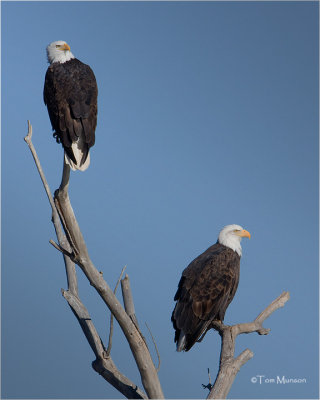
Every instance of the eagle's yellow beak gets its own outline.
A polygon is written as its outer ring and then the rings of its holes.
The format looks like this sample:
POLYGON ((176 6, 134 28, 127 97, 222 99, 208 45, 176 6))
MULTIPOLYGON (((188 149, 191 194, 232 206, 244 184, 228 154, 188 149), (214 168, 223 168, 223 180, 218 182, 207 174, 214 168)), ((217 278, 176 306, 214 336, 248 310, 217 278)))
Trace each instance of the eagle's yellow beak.
POLYGON ((250 239, 251 237, 250 233, 246 230, 244 229, 238 232, 236 232, 237 235, 241 237, 246 237, 250 239))
POLYGON ((66 43, 59 48, 61 50, 67 51, 70 51, 70 46, 66 43))

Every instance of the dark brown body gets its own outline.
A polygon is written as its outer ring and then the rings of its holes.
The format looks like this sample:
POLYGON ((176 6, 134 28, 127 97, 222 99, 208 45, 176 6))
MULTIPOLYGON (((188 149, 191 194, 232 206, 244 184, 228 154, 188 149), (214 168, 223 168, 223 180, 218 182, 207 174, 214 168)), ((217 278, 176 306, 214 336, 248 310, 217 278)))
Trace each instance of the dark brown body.
POLYGON ((174 298, 177 302, 172 314, 172 320, 175 331, 175 340, 178 351, 184 350, 188 351, 200 337, 209 327, 212 320, 224 320, 225 313, 236 292, 239 283, 240 265, 240 256, 233 250, 221 244, 216 243, 190 263, 187 268, 183 271, 176 294, 174 298), (183 331, 186 338, 185 345, 179 348, 180 331, 183 331))
POLYGON ((49 66, 45 76, 44 95, 44 101, 47 106, 49 115, 57 142, 61 142, 68 156, 76 165, 76 161, 70 145, 81 137, 85 146, 83 158, 80 163, 84 163, 88 154, 89 148, 93 146, 95 142, 95 132, 97 121, 97 97, 98 91, 95 77, 93 72, 89 66, 74 58, 64 63, 56 62, 49 66))

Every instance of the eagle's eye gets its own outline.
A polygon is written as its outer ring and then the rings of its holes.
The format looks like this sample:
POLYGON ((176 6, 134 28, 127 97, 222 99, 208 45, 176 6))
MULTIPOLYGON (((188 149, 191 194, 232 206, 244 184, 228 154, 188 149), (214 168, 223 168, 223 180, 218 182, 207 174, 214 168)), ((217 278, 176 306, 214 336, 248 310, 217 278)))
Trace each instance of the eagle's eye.
POLYGON ((61 47, 62 46, 57 44, 56 47, 57 48, 61 47))

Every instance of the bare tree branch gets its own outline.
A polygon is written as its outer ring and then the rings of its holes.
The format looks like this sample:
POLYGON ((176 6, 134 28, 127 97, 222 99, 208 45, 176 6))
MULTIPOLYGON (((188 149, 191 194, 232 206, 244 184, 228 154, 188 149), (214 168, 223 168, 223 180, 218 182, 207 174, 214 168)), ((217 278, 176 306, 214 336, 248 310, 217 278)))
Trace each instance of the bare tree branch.
POLYGON ((219 370, 214 384, 207 398, 210 399, 225 399, 232 385, 236 375, 242 366, 253 357, 253 352, 248 349, 244 350, 238 357, 234 358, 235 346, 235 339, 239 334, 256 332, 261 335, 267 335, 271 330, 263 328, 262 323, 275 311, 286 303, 290 297, 289 292, 284 292, 276 299, 263 311, 259 315, 252 323, 242 323, 231 326, 224 325, 221 321, 214 321, 211 326, 218 331, 221 337, 222 344, 219 370))
MULTIPOLYGON (((112 346, 113 328, 114 324, 113 323, 114 320, 112 312, 110 315, 110 330, 109 334, 108 347, 106 352, 107 354, 107 356, 109 356, 111 351, 112 346)), ((124 266, 121 272, 118 280, 114 290, 114 294, 116 294, 117 289, 120 282, 122 278, 124 272, 126 268, 126 266, 124 266)))
POLYGON ((67 301, 72 310, 77 318, 92 349, 97 358, 101 358, 105 350, 103 343, 94 326, 88 311, 79 298, 79 297, 73 295, 71 292, 61 289, 62 295, 67 301))
POLYGON ((138 387, 133 385, 129 379, 123 375, 119 376, 119 371, 115 366, 111 358, 96 359, 92 364, 93 369, 99 374, 106 380, 120 391, 123 395, 129 399, 148 399, 145 393, 141 391, 138 387), (116 381, 118 386, 114 385, 114 380, 116 381), (121 385, 120 387, 119 382, 121 385))
POLYGON ((156 368, 157 372, 159 372, 161 364, 161 362, 160 353, 159 353, 157 345, 151 330, 148 325, 149 324, 145 323, 148 330, 152 339, 152 341, 154 345, 156 352, 158 360, 158 366, 156 368))
POLYGON ((61 198, 58 199, 60 205, 59 210, 63 210, 64 220, 68 227, 67 230, 72 238, 71 245, 76 244, 73 248, 75 255, 73 261, 78 264, 88 279, 90 283, 97 291, 117 320, 122 330, 126 337, 139 370, 142 382, 149 398, 163 398, 163 394, 159 379, 150 354, 146 344, 135 325, 120 304, 107 283, 95 267, 89 257, 80 231, 68 199, 63 199, 63 206, 61 203, 61 198), (81 243, 83 240, 83 246, 81 243))
POLYGON ((75 256, 71 253, 70 253, 61 246, 51 239, 50 238, 49 242, 54 248, 70 258, 74 257, 75 256))
POLYGON ((137 319, 136 317, 134 304, 131 290, 129 277, 126 273, 125 278, 124 277, 121 281, 122 297, 123 295, 124 307, 126 312, 134 323, 137 328, 141 334, 137 319))
MULTIPOLYGON (((38 157, 36 151, 32 142, 32 125, 28 119, 28 133, 23 140, 27 143, 33 157, 45 190, 51 206, 52 212, 52 220, 59 243, 62 249, 63 247, 66 251, 71 252, 71 248, 67 239, 62 230, 59 217, 51 192, 50 188, 47 182, 42 168, 38 157)), ((75 265, 70 258, 64 255, 64 260, 66 271, 67 278, 68 288, 71 292, 77 295, 78 293, 78 287, 76 273, 75 269, 75 265)))
POLYGON ((41 179, 47 195, 52 209, 53 212, 55 208, 50 188, 47 182, 37 154, 32 142, 32 137, 33 133, 32 126, 29 120, 28 121, 28 132, 24 139, 28 146, 30 150, 35 162, 41 179))
MULTIPOLYGON (((64 162, 61 184, 53 199, 49 186, 46 180, 32 141, 32 126, 28 120, 28 133, 25 138, 34 159, 52 209, 52 219, 59 243, 50 240, 51 244, 59 251, 63 253, 68 283, 68 291, 61 290, 63 295, 77 319, 89 344, 97 359, 91 364, 94 369, 127 398, 164 398, 157 372, 160 366, 160 356, 151 331, 150 333, 158 355, 159 365, 156 370, 145 340, 139 328, 135 312, 128 274, 121 280, 124 269, 122 271, 114 292, 110 288, 100 272, 95 267, 90 259, 86 245, 73 211, 69 198, 68 192, 70 173, 70 167, 64 162), (79 266, 91 284, 96 290, 111 312, 109 343, 107 352, 87 310, 79 298, 75 264, 79 266), (113 316, 116 318, 128 342, 137 365, 146 394, 118 370, 110 356, 113 328, 113 316), (120 280, 122 288, 125 310, 121 305, 115 295, 116 290, 120 280)), ((253 357, 252 351, 248 349, 244 350, 240 355, 234 358, 236 337, 240 334, 256 332, 260 335, 267 335, 271 330, 263 327, 263 322, 275 311, 286 303, 289 298, 289 292, 284 292, 276 299, 252 322, 227 326, 218 321, 214 321, 210 326, 218 331, 221 337, 221 349, 219 370, 214 385, 212 385, 209 370, 209 385, 202 385, 210 390, 207 399, 221 399, 226 398, 237 373, 244 364, 253 357)))
POLYGON ((103 343, 95 328, 88 311, 79 298, 80 297, 74 296, 71 292, 62 290, 62 293, 77 319, 97 359, 92 363, 92 367, 106 380, 125 396, 125 397, 139 399, 148 397, 139 388, 117 369, 111 357, 106 354, 105 348, 103 343))
POLYGON ((66 192, 68 191, 70 176, 70 165, 66 163, 65 158, 64 156, 63 158, 63 170, 61 182, 59 189, 60 192, 66 192))
MULTIPOLYGON (((102 276, 94 266, 89 256, 86 245, 74 214, 67 191, 69 178, 68 174, 68 170, 64 167, 62 182, 59 189, 55 193, 55 200, 53 205, 49 187, 46 183, 46 189, 52 209, 53 215, 53 221, 61 248, 69 251, 67 247, 60 237, 61 233, 61 229, 57 215, 58 212, 71 248, 69 253, 73 253, 72 262, 78 264, 88 279, 90 283, 96 290, 117 320, 128 342, 140 373, 142 383, 149 398, 164 398, 159 379, 147 346, 140 333, 131 319, 127 314, 102 276)), ((29 133, 25 139, 35 159, 37 167, 41 177, 45 179, 38 159, 31 141, 32 129, 29 123, 29 133)), ((74 272, 68 270, 70 256, 63 255, 66 263, 67 275, 69 285, 69 271, 71 279, 74 272)), ((97 362, 92 366, 97 367, 97 362)), ((75 294, 77 295, 77 289, 75 294)))

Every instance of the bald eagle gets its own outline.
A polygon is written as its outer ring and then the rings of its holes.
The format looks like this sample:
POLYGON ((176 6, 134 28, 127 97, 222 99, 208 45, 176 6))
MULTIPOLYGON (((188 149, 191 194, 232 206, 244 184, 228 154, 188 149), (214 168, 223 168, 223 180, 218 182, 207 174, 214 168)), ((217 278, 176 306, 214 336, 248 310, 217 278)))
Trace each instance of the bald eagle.
POLYGON ((203 338, 213 320, 224 320, 225 313, 236 292, 239 283, 240 261, 242 250, 240 242, 243 237, 250 237, 250 233, 238 225, 227 225, 220 231, 217 242, 192 261, 183 272, 174 299, 176 303, 171 319, 175 332, 175 336, 174 340, 177 344, 177 351, 188 351, 202 335, 203 338))
POLYGON ((63 41, 56 41, 47 46, 47 57, 50 64, 46 72, 44 88, 44 101, 47 106, 48 111, 55 137, 57 142, 63 145, 65 152, 65 161, 74 170, 84 170, 88 168, 90 160, 89 148, 93 146, 95 142, 95 132, 97 121, 97 96, 98 92, 96 80, 93 72, 89 66, 76 59, 71 52, 68 44, 63 41))

